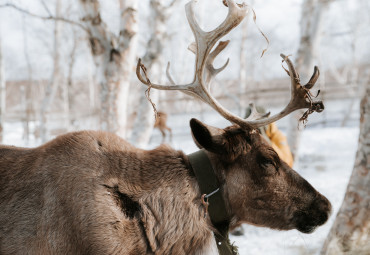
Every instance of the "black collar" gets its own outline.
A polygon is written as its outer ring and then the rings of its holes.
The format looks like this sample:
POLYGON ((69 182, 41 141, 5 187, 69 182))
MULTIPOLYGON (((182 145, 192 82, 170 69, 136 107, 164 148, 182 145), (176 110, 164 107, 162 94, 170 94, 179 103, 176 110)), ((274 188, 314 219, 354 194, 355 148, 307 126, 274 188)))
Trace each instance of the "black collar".
POLYGON ((226 209, 225 202, 222 195, 222 188, 218 179, 214 171, 210 161, 205 151, 203 149, 189 155, 188 156, 190 164, 195 175, 200 188, 201 194, 205 195, 209 195, 208 198, 209 205, 208 210, 209 215, 212 223, 217 232, 214 233, 219 253, 222 255, 237 254, 237 248, 231 245, 228 235, 229 225, 229 216, 226 209))

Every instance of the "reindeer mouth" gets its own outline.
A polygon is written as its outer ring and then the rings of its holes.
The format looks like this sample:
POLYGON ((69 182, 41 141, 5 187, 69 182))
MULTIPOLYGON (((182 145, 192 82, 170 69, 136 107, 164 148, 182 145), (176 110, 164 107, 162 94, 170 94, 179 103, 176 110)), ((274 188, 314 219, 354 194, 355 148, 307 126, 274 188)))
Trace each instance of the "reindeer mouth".
POLYGON ((318 226, 323 224, 326 220, 320 220, 307 213, 299 212, 298 214, 297 212, 294 218, 296 219, 295 221, 296 229, 303 233, 304 233, 308 234, 313 232, 316 228, 318 226))
POLYGON ((307 225, 297 225, 297 230, 303 233, 308 234, 312 233, 316 229, 317 225, 313 226, 307 225))
POLYGON ((317 227, 323 225, 328 219, 330 215, 330 210, 309 210, 304 212, 300 211, 301 212, 296 212, 294 216, 295 221, 296 229, 303 233, 307 233, 308 234, 313 232, 316 228, 317 227))

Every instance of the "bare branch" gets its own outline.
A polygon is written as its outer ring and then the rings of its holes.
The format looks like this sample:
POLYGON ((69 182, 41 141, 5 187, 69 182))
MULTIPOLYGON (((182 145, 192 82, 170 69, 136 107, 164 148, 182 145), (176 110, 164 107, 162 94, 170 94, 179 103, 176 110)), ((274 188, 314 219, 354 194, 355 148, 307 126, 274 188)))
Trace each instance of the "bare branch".
POLYGON ((66 23, 78 26, 79 27, 85 31, 89 33, 89 30, 84 26, 80 23, 76 21, 71 20, 61 17, 55 17, 49 14, 49 16, 44 16, 37 14, 31 12, 18 6, 11 3, 7 3, 3 4, 0 4, 0 8, 12 8, 18 11, 28 15, 32 17, 37 18, 44 20, 53 20, 66 22, 66 23))
POLYGON ((53 16, 47 5, 44 0, 41 0, 41 2, 44 8, 47 12, 49 15, 49 16, 53 16))
POLYGON ((177 3, 180 1, 176 0, 172 0, 172 2, 167 6, 170 8, 174 6, 176 2, 177 3))

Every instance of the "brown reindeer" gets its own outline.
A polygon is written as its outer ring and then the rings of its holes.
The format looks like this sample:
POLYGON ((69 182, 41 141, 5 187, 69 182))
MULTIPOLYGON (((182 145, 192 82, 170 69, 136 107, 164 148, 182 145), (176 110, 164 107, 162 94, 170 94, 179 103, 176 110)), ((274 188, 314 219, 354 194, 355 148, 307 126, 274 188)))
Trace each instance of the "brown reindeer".
MULTIPOLYGON (((195 22, 193 10, 194 0, 185 6, 189 22, 197 39, 195 79, 191 85, 164 86, 151 84, 154 89, 179 89, 194 95, 213 106, 223 116, 235 124, 224 129, 209 126, 195 119, 190 120, 191 132, 197 145, 203 149, 190 156, 164 145, 149 151, 136 148, 117 136, 106 132, 84 131, 63 135, 37 148, 27 149, 8 146, 0 146, 0 254, 191 254, 231 254, 235 252, 228 244, 227 231, 243 223, 283 230, 296 229, 307 234, 327 221, 331 208, 329 201, 283 161, 259 133, 257 129, 286 115, 296 109, 322 110, 322 103, 312 101, 308 94, 318 77, 317 67, 308 85, 301 86, 298 75, 289 59, 283 56, 288 65, 292 88, 292 99, 286 108, 277 115, 259 120, 243 119, 233 115, 219 105, 209 93, 208 86, 214 75, 220 71, 212 66, 213 59, 228 43, 221 42, 211 53, 212 48, 220 38, 241 22, 247 11, 246 6, 235 4, 233 0, 227 0, 229 11, 225 21, 212 32, 203 32, 195 22)), ((140 75, 141 65, 139 61, 137 71, 139 79, 146 84, 150 83, 140 75)))
POLYGON ((154 128, 156 128, 161 132, 162 136, 162 143, 164 143, 166 136, 166 131, 170 132, 169 133, 169 138, 171 143, 172 139, 172 130, 171 128, 167 126, 167 113, 160 111, 157 114, 157 116, 155 121, 154 128))

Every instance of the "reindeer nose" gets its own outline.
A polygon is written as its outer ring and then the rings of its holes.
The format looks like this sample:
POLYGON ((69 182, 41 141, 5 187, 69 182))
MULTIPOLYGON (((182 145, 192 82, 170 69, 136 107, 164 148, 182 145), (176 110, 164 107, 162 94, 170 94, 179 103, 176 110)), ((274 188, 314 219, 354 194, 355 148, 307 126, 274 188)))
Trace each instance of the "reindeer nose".
POLYGON ((295 213, 296 224, 296 228, 300 231, 304 233, 311 233, 316 227, 324 224, 328 219, 330 215, 331 211, 331 205, 329 201, 323 196, 319 194, 311 203, 306 210, 295 213))
POLYGON ((313 202, 311 206, 310 210, 313 214, 315 216, 317 225, 321 225, 325 223, 328 219, 331 213, 332 208, 331 204, 327 198, 323 196, 320 195, 320 197, 316 198, 313 202))

